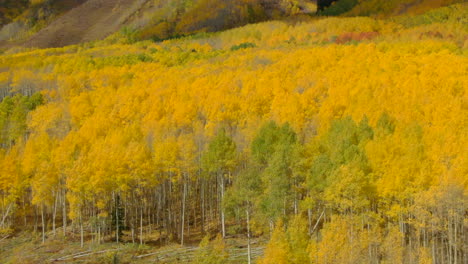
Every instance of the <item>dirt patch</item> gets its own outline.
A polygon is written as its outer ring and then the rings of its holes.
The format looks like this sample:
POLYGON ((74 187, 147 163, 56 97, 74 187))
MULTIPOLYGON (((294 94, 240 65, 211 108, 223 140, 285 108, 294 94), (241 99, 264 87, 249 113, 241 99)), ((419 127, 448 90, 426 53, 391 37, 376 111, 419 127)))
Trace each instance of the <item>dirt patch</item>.
POLYGON ((66 13, 38 32, 22 45, 28 47, 46 48, 53 47, 61 47, 74 44, 102 39, 115 32, 121 28, 126 20, 146 2, 146 0, 89 0, 66 13))

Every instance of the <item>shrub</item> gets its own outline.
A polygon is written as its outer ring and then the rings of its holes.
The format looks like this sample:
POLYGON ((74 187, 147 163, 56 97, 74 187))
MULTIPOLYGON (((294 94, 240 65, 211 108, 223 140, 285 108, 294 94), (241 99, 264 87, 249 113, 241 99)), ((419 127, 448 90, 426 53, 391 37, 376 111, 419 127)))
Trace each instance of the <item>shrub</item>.
POLYGON ((322 11, 319 12, 320 15, 333 16, 339 15, 349 11, 355 6, 358 4, 358 0, 341 0, 337 2, 335 2, 330 6, 322 11))
POLYGON ((124 27, 120 30, 120 34, 124 37, 124 43, 133 43, 137 41, 137 32, 135 29, 128 27, 124 27))
POLYGON ((247 42, 245 43, 240 43, 242 44, 232 46, 230 50, 232 51, 236 51, 242 49, 253 48, 257 46, 253 43, 247 42))
POLYGON ((262 1, 254 0, 224 1, 213 0, 201 0, 191 9, 187 13, 183 14, 180 20, 177 24, 175 32, 184 35, 200 32, 213 32, 260 21, 265 20, 267 16, 265 9, 260 3, 262 1), (211 10, 208 13, 207 10, 211 10))
POLYGON ((229 256, 227 250, 226 252, 226 247, 221 235, 218 234, 214 241, 213 239, 210 243, 208 235, 201 241, 200 246, 196 254, 194 262, 196 264, 222 264, 226 262, 229 256))
POLYGON ((20 21, 16 21, 6 25, 2 28, 0 30, 0 41, 7 40, 16 37, 20 34, 24 33, 29 28, 20 21))
POLYGON ((441 23, 450 22, 459 23, 463 25, 468 25, 468 16, 466 15, 467 9, 466 5, 457 4, 451 6, 435 9, 423 14, 415 16, 401 16, 394 19, 395 22, 399 23, 408 28, 422 25, 426 25, 436 23, 441 23))
POLYGON ((173 33, 173 23, 166 21, 162 21, 151 27, 147 28, 143 30, 138 33, 138 38, 141 39, 152 39, 155 41, 159 41, 167 39, 171 37, 173 33))

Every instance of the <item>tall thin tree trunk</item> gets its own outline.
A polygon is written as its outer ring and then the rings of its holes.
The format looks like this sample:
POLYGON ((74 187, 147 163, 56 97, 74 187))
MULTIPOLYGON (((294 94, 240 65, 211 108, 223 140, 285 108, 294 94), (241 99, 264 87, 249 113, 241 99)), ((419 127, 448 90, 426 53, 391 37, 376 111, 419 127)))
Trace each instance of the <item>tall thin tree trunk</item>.
POLYGON ((0 224, 1 227, 3 227, 6 219, 8 217, 10 209, 11 209, 12 205, 12 203, 10 203, 7 208, 6 212, 3 214, 1 223, 0 224))
POLYGON ((225 224, 225 218, 224 209, 222 205, 222 204, 224 200, 224 176, 221 172, 221 196, 220 205, 221 219, 222 233, 222 237, 224 238, 226 237, 225 224))
POLYGON ((82 213, 80 209, 80 219, 79 217, 80 225, 80 236, 81 248, 85 247, 84 246, 84 231, 83 224, 82 213))
POLYGON ((165 188, 165 193, 164 198, 165 196, 164 202, 165 206, 164 210, 165 218, 166 233, 165 240, 167 245, 169 242, 169 237, 172 231, 171 226, 171 195, 170 184, 170 180, 169 180, 164 184, 165 188), (167 187, 166 188, 166 183, 167 183, 167 187))
POLYGON ((117 245, 119 242, 119 234, 120 230, 119 223, 120 219, 119 218, 119 206, 118 195, 116 195, 115 198, 115 203, 116 225, 116 239, 117 245))
POLYGON ((67 217, 66 200, 66 194, 65 187, 62 192, 63 194, 62 193, 63 204, 62 209, 63 227, 63 233, 64 237, 66 236, 67 222, 67 217))
POLYGON ((204 185, 205 181, 202 177, 201 182, 201 189, 200 193, 201 199, 201 225, 202 235, 204 235, 205 231, 205 183, 204 185))
POLYGON ((58 196, 58 192, 56 193, 55 194, 54 207, 53 214, 52 219, 53 217, 52 222, 53 230, 54 238, 56 235, 56 222, 57 206, 58 196))
MULTIPOLYGON (((26 206, 25 195, 22 196, 22 201, 23 211, 26 212, 26 206)), ((23 217, 24 224, 26 227, 27 223, 27 214, 25 213, 24 212, 23 217)))
POLYGON ((44 210, 44 206, 45 205, 41 204, 41 212, 42 228, 42 243, 45 243, 45 223, 44 210))
POLYGON ((37 210, 38 212, 37 206, 34 206, 34 233, 36 233, 38 228, 38 214, 37 210))
POLYGON ((143 245, 143 204, 140 210, 140 245, 143 245))
POLYGON ((250 215, 248 207, 246 210, 247 220, 247 229, 248 245, 248 264, 251 264, 251 244, 250 227, 250 215))
POLYGON ((182 180, 183 182, 183 190, 182 205, 181 224, 181 244, 183 247, 184 243, 184 238, 185 220, 185 214, 186 200, 187 184, 185 178, 185 176, 184 175, 182 180))
POLYGON ((97 236, 98 236, 97 239, 97 243, 100 244, 101 242, 101 226, 99 222, 99 221, 98 219, 97 236))
POLYGON ((170 216, 168 212, 169 207, 168 206, 168 201, 166 187, 166 182, 164 182, 162 186, 163 186, 163 198, 164 206, 162 206, 163 216, 163 226, 164 226, 166 230, 165 239, 167 244, 167 241, 170 230, 169 227, 169 223, 168 223, 170 219, 169 218, 170 216))

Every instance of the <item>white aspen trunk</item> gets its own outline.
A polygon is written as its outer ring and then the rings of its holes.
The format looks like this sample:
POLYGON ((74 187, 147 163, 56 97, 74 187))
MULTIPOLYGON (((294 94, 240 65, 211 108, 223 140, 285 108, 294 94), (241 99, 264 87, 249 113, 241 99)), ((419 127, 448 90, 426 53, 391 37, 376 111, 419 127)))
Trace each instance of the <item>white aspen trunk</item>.
POLYGON ((181 244, 183 247, 184 243, 184 238, 185 220, 185 215, 186 199, 187 185, 185 180, 185 176, 183 176, 183 190, 182 205, 181 224, 181 244))
POLYGON ((142 205, 140 212, 140 245, 143 245, 143 207, 142 205))
POLYGON ((62 211, 63 223, 63 233, 64 237, 66 236, 67 222, 67 217, 66 200, 66 193, 64 189, 62 197, 63 201, 62 211))
POLYGON ((116 215, 116 241, 118 245, 119 242, 119 220, 120 222, 119 215, 119 207, 117 197, 119 196, 116 196, 115 200, 116 202, 114 203, 116 203, 115 207, 116 215))
POLYGON ((5 227, 4 226, 5 221, 9 214, 9 212, 12 206, 12 203, 10 203, 7 208, 6 212, 3 214, 2 221, 0 225, 1 227, 5 227))
POLYGON ((221 174, 221 198, 220 207, 221 215, 222 233, 222 237, 224 238, 226 237, 225 224, 225 219, 224 208, 222 207, 222 203, 224 199, 224 176, 225 175, 221 174))
POLYGON ((80 211, 80 236, 81 248, 85 247, 84 246, 84 237, 83 222, 81 210, 80 211))
POLYGON ((38 210, 36 205, 34 208, 34 232, 35 234, 38 230, 38 210))
POLYGON ((458 220, 457 214, 455 214, 454 227, 454 259, 454 263, 458 263, 458 255, 457 244, 458 246, 457 236, 458 230, 457 232, 458 220))
POLYGON ((201 193, 200 191, 201 199, 201 224, 202 234, 206 233, 205 232, 205 196, 204 185, 205 187, 204 181, 205 183, 204 179, 201 179, 201 193))
POLYGON ((98 234, 97 243, 100 244, 101 242, 101 227, 99 223, 98 226, 98 232, 97 236, 98 234))
MULTIPOLYGON (((112 197, 114 206, 115 214, 114 216, 116 217, 115 226, 116 226, 115 229, 116 233, 115 238, 116 236, 116 241, 118 244, 118 215, 117 204, 115 192, 113 190, 112 195, 112 197)), ((111 236, 112 234, 112 221, 109 229, 110 233, 111 236)), ((112 207, 111 205, 111 209, 112 211, 112 207)), ((111 213, 112 215, 112 212, 111 213)))
POLYGON ((167 208, 169 208, 168 201, 169 198, 166 196, 169 196, 165 193, 167 193, 166 188, 166 182, 164 182, 163 185, 163 196, 164 206, 162 207, 163 215, 163 226, 164 226, 166 231, 165 238, 166 242, 169 235, 169 225, 170 215, 168 211, 167 212, 167 208))
POLYGON ((54 238, 56 235, 56 221, 57 207, 58 195, 58 191, 55 196, 54 204, 53 217, 52 215, 53 220, 52 222, 53 230, 54 238))
MULTIPOLYGON (((22 199, 22 203, 23 209, 25 212, 26 208, 26 204, 25 197, 23 194, 22 199)), ((23 219, 25 227, 27 224, 27 214, 23 214, 23 219)))
MULTIPOLYGON (((211 178, 208 183, 208 199, 209 215, 209 219, 210 217, 209 223, 213 222, 214 216, 215 218, 214 211, 214 204, 213 206, 214 200, 213 196, 214 190, 214 184, 210 184, 211 180, 211 178)), ((215 180, 216 182, 216 179, 215 180)))
POLYGON ((173 230, 172 225, 172 194, 171 181, 172 181, 171 177, 171 173, 169 173, 170 177, 168 182, 167 199, 167 209, 168 207, 167 214, 168 218, 166 223, 167 227, 166 242, 169 242, 169 237, 173 230))
MULTIPOLYGON (((190 217, 191 213, 190 192, 190 187, 188 183, 186 185, 186 189, 185 200, 184 198, 185 202, 187 200, 189 201, 188 206, 186 203, 186 207, 188 211, 186 214, 186 218, 185 222, 187 223, 187 228, 186 226, 187 231, 186 233, 190 238, 190 217)), ((195 220, 195 224, 196 226, 196 222, 195 220)), ((188 175, 187 178, 188 180, 188 175)))
POLYGON ((435 264, 436 262, 436 239, 434 235, 434 232, 433 223, 431 220, 431 229, 432 251, 432 262, 435 264))
POLYGON ((41 212, 42 228, 42 243, 45 243, 45 223, 44 210, 44 206, 42 203, 41 208, 41 212))
POLYGON ((325 214, 325 210, 323 211, 322 212, 313 228, 311 232, 312 233, 314 232, 318 225, 321 219, 324 215, 325 214))
POLYGON ((247 229, 248 245, 248 264, 251 264, 251 243, 250 238, 251 240, 250 233, 250 218, 249 209, 246 209, 247 221, 247 229))

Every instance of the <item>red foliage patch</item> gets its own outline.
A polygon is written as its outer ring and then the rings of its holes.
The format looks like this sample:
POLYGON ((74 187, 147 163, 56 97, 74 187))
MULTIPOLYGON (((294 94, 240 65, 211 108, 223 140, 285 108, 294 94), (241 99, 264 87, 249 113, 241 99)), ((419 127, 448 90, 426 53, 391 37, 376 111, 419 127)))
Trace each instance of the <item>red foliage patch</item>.
POLYGON ((377 32, 349 32, 342 34, 335 39, 335 43, 339 44, 343 44, 347 43, 351 41, 357 41, 357 42, 365 40, 369 40, 373 39, 379 35, 379 33, 377 32))
POLYGON ((426 38, 438 38, 442 39, 443 37, 442 33, 441 33, 437 31, 427 31, 429 32, 425 32, 421 34, 420 33, 419 39, 426 38))

